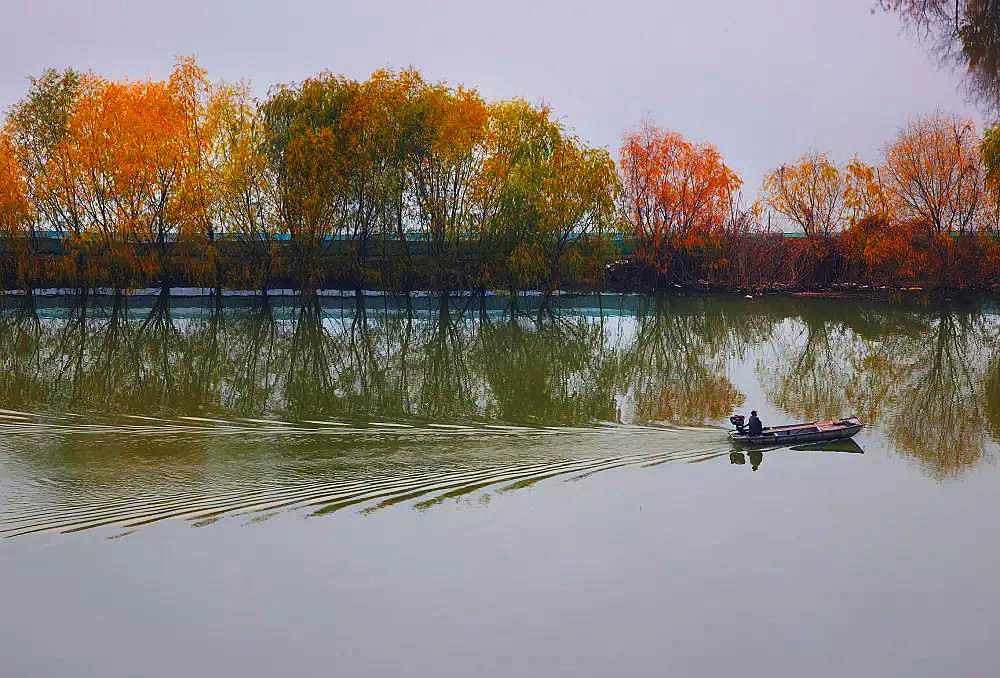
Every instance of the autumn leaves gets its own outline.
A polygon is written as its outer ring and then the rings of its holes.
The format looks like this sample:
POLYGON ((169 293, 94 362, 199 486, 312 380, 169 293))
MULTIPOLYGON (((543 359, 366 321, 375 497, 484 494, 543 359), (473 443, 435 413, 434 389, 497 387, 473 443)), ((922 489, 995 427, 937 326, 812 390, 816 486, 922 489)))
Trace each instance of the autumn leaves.
POLYGON ((663 131, 646 122, 639 131, 625 136, 620 158, 625 216, 634 234, 638 256, 662 274, 681 276, 693 274, 691 257, 702 250, 713 240, 718 240, 727 234, 727 227, 737 228, 735 198, 742 181, 736 173, 724 164, 718 151, 709 144, 693 145, 676 132, 663 131))
POLYGON ((9 113, 0 138, 0 264, 4 286, 124 287, 179 284, 236 288, 294 287, 309 292, 328 285, 383 288, 549 289, 603 284, 609 261, 632 270, 632 284, 705 281, 733 288, 854 282, 889 284, 929 280, 942 285, 986 283, 1000 260, 993 235, 1000 233, 1000 135, 988 132, 982 147, 970 123, 937 116, 915 121, 888 147, 878 167, 856 161, 838 168, 824 154, 811 153, 767 176, 760 199, 748 204, 739 199, 742 181, 713 147, 646 124, 624 136, 617 165, 605 150, 589 147, 553 118, 548 108, 517 100, 486 103, 475 90, 427 82, 417 71, 378 71, 362 82, 325 72, 303 82, 278 86, 260 103, 244 84, 213 83, 193 60, 181 59, 167 80, 114 82, 69 70, 45 72, 9 113), (779 238, 770 227, 771 214, 783 219, 809 237, 801 241, 779 238), (61 250, 43 249, 42 231, 57 234, 61 250))
POLYGON ((758 202, 742 207, 735 196, 742 183, 711 146, 693 146, 677 134, 646 126, 625 138, 621 159, 622 186, 628 226, 634 233, 637 254, 666 279, 682 281, 705 280, 730 287, 821 286, 837 283, 881 285, 980 286, 995 282, 1000 258, 996 236, 1000 233, 1000 136, 994 128, 980 141, 971 122, 940 115, 914 119, 885 150, 880 165, 869 165, 857 159, 840 168, 821 153, 810 153, 767 174, 758 202), (768 240, 768 225, 761 223, 764 212, 782 230, 803 232, 805 239, 768 240))
POLYGON ((912 120, 884 150, 881 163, 873 167, 856 159, 842 169, 835 166, 822 154, 809 154, 792 165, 777 169, 765 180, 764 197, 768 204, 808 235, 830 240, 829 254, 823 263, 834 277, 859 279, 872 284, 919 284, 952 287, 986 285, 996 274, 996 248, 997 184, 986 168, 997 162, 997 153, 988 143, 996 131, 987 132, 985 143, 980 141, 972 122, 942 115, 932 115, 912 120))
MULTIPOLYGON (((211 84, 194 61, 181 60, 167 81, 110 82, 89 74, 46 72, 10 114, 0 150, 0 221, 9 242, 33 242, 38 230, 55 231, 62 240, 79 288, 101 283, 120 287, 178 281, 219 287, 291 285, 305 291, 345 282, 403 290, 418 285, 549 289, 603 274, 602 241, 616 229, 617 172, 608 152, 588 147, 551 117, 549 110, 518 100, 488 103, 474 90, 426 82, 417 71, 378 71, 362 83, 326 72, 297 84, 279 86, 262 102, 255 101, 245 85, 211 84), (95 258, 112 264, 96 280, 85 269, 95 258)), ((52 261, 37 259, 33 278, 52 277, 52 261)))

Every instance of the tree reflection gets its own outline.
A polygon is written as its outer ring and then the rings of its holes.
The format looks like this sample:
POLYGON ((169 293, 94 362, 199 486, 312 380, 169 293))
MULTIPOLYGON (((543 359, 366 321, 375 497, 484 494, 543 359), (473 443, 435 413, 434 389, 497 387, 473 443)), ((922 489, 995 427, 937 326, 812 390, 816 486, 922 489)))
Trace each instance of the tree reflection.
POLYGON ((480 332, 479 357, 484 367, 484 377, 488 392, 486 416, 512 422, 558 425, 568 425, 619 420, 616 400, 616 368, 613 350, 606 346, 601 325, 584 317, 554 313, 538 314, 533 320, 512 312, 506 320, 485 323, 480 332))
POLYGON ((0 397, 8 408, 20 409, 43 398, 47 392, 42 376, 42 361, 39 341, 44 328, 38 318, 33 295, 13 298, 13 304, 0 315, 0 340, 4 349, 0 354, 0 397))
MULTIPOLYGON (((977 310, 938 306, 931 312, 891 308, 863 318, 864 310, 845 304, 835 313, 826 313, 823 320, 802 316, 776 339, 771 364, 762 370, 771 401, 797 418, 810 419, 857 414, 870 425, 881 426, 899 450, 919 458, 934 475, 949 476, 975 464, 984 454, 985 428, 996 406, 991 404, 990 383, 987 370, 995 324, 977 310)), ((1000 406, 1000 393, 993 398, 1000 406)))
POLYGON ((987 431, 1000 439, 1000 356, 993 344, 998 322, 978 309, 947 306, 915 307, 775 299, 762 304, 726 297, 680 297, 620 298, 610 309, 600 300, 551 300, 548 308, 478 296, 342 298, 338 301, 273 305, 266 295, 226 303, 220 312, 196 301, 160 296, 149 301, 119 293, 52 308, 30 297, 9 298, 0 317, 0 339, 8 349, 0 354, 0 407, 21 410, 91 411, 104 415, 285 417, 298 420, 489 422, 552 426, 591 425, 598 422, 699 424, 720 422, 745 399, 737 386, 751 376, 732 372, 756 356, 756 376, 770 401, 792 419, 809 419, 855 413, 884 432, 900 451, 918 458, 936 475, 954 475, 984 456, 987 431))
POLYGON ((989 429, 995 441, 1000 442, 1000 350, 990 360, 985 381, 984 405, 989 429))
POLYGON ((985 375, 982 369, 983 327, 978 318, 966 313, 958 313, 944 307, 939 313, 931 335, 913 340, 907 351, 897 354, 902 364, 895 385, 895 403, 888 426, 890 434, 899 447, 923 460, 938 475, 952 475, 972 465, 982 457, 984 442, 984 395, 985 375))
POLYGON ((233 313, 227 322, 219 364, 219 370, 224 376, 218 397, 220 410, 250 417, 261 417, 273 407, 271 395, 276 382, 277 364, 277 328, 270 301, 266 295, 257 296, 252 308, 233 313))
POLYGON ((847 382, 851 376, 844 359, 853 336, 845 327, 829 321, 811 320, 807 321, 799 334, 805 336, 805 341, 799 346, 794 345, 799 336, 785 337, 790 345, 781 347, 777 356, 766 367, 769 399, 782 409, 804 420, 831 418, 845 414, 847 382))
MULTIPOLYGON (((726 361, 744 344, 748 328, 745 323, 728 313, 722 304, 707 305, 700 308, 684 308, 686 301, 668 297, 658 297, 648 306, 640 307, 636 319, 638 330, 636 340, 623 352, 622 369, 624 384, 635 400, 635 419, 641 422, 662 421, 684 424, 698 424, 723 418, 744 401, 744 395, 730 382, 725 373, 726 361)), ((745 319, 753 317, 738 313, 745 319)))

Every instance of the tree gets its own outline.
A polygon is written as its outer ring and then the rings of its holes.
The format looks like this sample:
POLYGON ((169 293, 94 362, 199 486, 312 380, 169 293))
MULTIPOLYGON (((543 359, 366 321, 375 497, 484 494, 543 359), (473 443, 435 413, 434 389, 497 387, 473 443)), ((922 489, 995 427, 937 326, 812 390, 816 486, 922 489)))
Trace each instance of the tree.
POLYGON ((971 97, 992 111, 1000 111, 1000 2, 996 0, 878 0, 883 10, 895 12, 916 29, 920 36, 934 41, 936 50, 943 61, 965 67, 967 88, 971 97))
POLYGON ((881 174, 895 198, 896 211, 901 218, 921 219, 936 235, 966 234, 975 227, 977 214, 982 204, 984 179, 978 150, 974 123, 957 118, 934 115, 912 121, 885 151, 885 159, 881 174))
MULTIPOLYGON (((27 237, 33 228, 34 218, 32 206, 29 200, 21 166, 14 146, 6 132, 0 129, 0 237, 5 241, 0 250, 13 255, 17 274, 17 283, 26 290, 31 291, 33 275, 36 271, 36 258, 27 237)), ((5 281, 0 277, 0 290, 5 281)))
POLYGON ((620 185, 614 162, 605 150, 587 148, 575 137, 565 137, 552 154, 549 171, 542 187, 542 218, 540 236, 542 250, 548 258, 544 283, 545 290, 550 290, 560 269, 572 274, 584 264, 581 253, 573 246, 592 236, 596 236, 597 244, 601 243, 603 236, 615 226, 615 204, 620 185))
POLYGON ((367 260, 371 241, 378 233, 380 226, 391 229, 393 212, 392 207, 400 198, 401 185, 398 179, 402 162, 399 153, 405 153, 406 112, 415 89, 423 82, 416 71, 404 71, 398 74, 381 69, 351 90, 338 130, 343 142, 346 159, 344 172, 345 188, 342 210, 346 232, 356 245, 356 263, 359 268, 367 260))
POLYGON ((408 173, 419 225, 430 241, 432 253, 441 261, 456 252, 458 242, 473 226, 472 186, 481 169, 482 149, 487 119, 487 107, 477 92, 460 87, 453 90, 441 83, 422 87, 412 104, 419 122, 413 153, 408 155, 408 173))
POLYGON ((79 234, 82 227, 80 208, 74 194, 63 191, 66 181, 60 181, 73 171, 63 145, 70 119, 78 97, 84 76, 70 69, 60 72, 49 68, 36 78, 31 78, 31 85, 26 96, 11 108, 8 120, 9 143, 22 168, 26 194, 31 203, 35 206, 37 222, 31 225, 32 232, 41 226, 53 229, 62 234, 79 234))
POLYGON ((218 228, 237 237, 245 254, 245 262, 248 266, 240 278, 256 287, 266 289, 272 273, 273 255, 279 226, 275 203, 276 182, 272 166, 268 160, 263 118, 246 85, 220 87, 212 101, 213 115, 217 122, 211 181, 216 187, 218 228))
POLYGON ((802 156, 794 165, 784 165, 770 173, 765 179, 763 188, 766 200, 771 207, 799 226, 808 237, 827 237, 843 229, 846 221, 845 196, 846 188, 844 176, 836 166, 823 153, 813 153, 802 156))
POLYGON ((990 234, 995 238, 1000 236, 1000 126, 995 125, 986 131, 980 144, 980 153, 982 158, 986 193, 984 199, 982 229, 990 234))
POLYGON ((9 239, 25 236, 25 226, 30 223, 31 213, 31 206, 28 200, 26 187, 13 143, 5 132, 0 129, 0 236, 9 239))
MULTIPOLYGON (((191 60, 181 60, 168 81, 109 82, 93 76, 82 77, 66 121, 65 132, 44 166, 48 189, 69 217, 69 232, 76 238, 92 233, 105 247, 130 260, 129 266, 140 265, 142 277, 165 284, 168 247, 177 238, 206 231, 211 220, 211 198, 207 195, 206 160, 213 136, 205 127, 203 74, 191 60)), ((140 272, 118 271, 119 278, 140 272)), ((138 280, 117 280, 124 285, 138 280)))
POLYGON ((514 288, 532 284, 550 288, 562 272, 577 274, 585 263, 576 245, 588 240, 591 235, 602 236, 614 223, 618 178, 614 163, 605 151, 588 148, 551 119, 549 108, 533 106, 521 99, 491 105, 484 139, 482 168, 474 183, 476 226, 481 251, 488 264, 502 266, 508 276, 508 284, 514 288))
POLYGON ((542 217, 540 200, 554 150, 562 143, 563 131, 551 118, 547 107, 536 107, 521 99, 490 104, 484 133, 482 167, 473 184, 475 230, 481 259, 489 269, 481 283, 506 283, 513 287, 521 287, 538 277, 542 263, 537 250, 542 217), (500 277, 505 273, 509 276, 506 282, 500 277))
POLYGON ((322 281, 323 273, 319 268, 319 256, 328 238, 337 235, 344 223, 340 215, 342 197, 345 187, 345 156, 337 129, 337 123, 346 105, 347 92, 353 85, 345 79, 324 73, 299 85, 283 85, 273 92, 261 108, 269 157, 276 179, 276 209, 283 231, 289 235, 299 288, 306 292, 315 291, 322 281))
POLYGON ((183 57, 178 60, 168 81, 171 96, 182 111, 182 124, 180 128, 181 159, 180 184, 177 202, 174 208, 178 234, 195 241, 194 246, 200 246, 203 239, 209 241, 204 264, 209 281, 216 289, 221 303, 221 274, 217 244, 219 222, 216 213, 216 186, 212 180, 215 144, 219 131, 218 107, 212 104, 217 95, 217 88, 208 81, 206 72, 192 57, 183 57))
POLYGON ((720 229, 728 216, 731 197, 742 183, 738 175, 725 165, 718 151, 709 144, 694 145, 688 142, 678 133, 661 130, 645 122, 638 132, 629 133, 625 137, 620 156, 623 210, 635 235, 638 255, 661 274, 669 272, 676 252, 689 251, 701 244, 707 235, 720 229))
POLYGON ((848 164, 844 173, 844 203, 851 227, 866 219, 877 219, 887 222, 892 220, 892 196, 882 181, 880 170, 856 158, 848 164))

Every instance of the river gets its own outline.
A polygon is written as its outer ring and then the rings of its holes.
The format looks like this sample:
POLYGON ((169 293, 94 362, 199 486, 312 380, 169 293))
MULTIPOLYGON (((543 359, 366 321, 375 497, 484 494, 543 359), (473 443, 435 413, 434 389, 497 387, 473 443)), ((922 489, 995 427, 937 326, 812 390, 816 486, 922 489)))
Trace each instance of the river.
POLYGON ((0 625, 3 676, 258 676, 301 673, 360 676, 655 675, 991 675, 999 663, 1000 595, 994 566, 1000 559, 998 442, 1000 435, 1000 317, 993 299, 876 301, 716 295, 523 297, 325 296, 303 306, 293 297, 230 296, 218 310, 209 297, 95 296, 84 306, 63 297, 5 297, 0 320, 0 562, 5 613, 0 625), (726 440, 727 417, 756 408, 768 425, 855 414, 868 424, 852 444, 744 453, 726 440))

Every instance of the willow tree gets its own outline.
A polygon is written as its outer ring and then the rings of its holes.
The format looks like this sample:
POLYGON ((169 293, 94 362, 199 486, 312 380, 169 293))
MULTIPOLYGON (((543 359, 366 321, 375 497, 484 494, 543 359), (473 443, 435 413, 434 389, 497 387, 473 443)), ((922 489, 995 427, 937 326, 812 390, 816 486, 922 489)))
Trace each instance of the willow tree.
MULTIPOLYGON (((600 248, 607 233, 616 227, 616 203, 620 187, 619 179, 614 162, 605 150, 588 148, 574 137, 568 136, 554 149, 540 196, 542 217, 539 237, 546 260, 543 283, 546 291, 551 290, 561 273, 579 279, 587 263, 584 256, 588 253, 580 249, 580 245, 590 240, 600 248)), ((603 274, 603 266, 597 266, 598 270, 603 274)))
POLYGON ((410 70, 399 73, 376 71, 369 79, 350 88, 347 103, 338 127, 345 157, 344 170, 344 190, 341 200, 341 211, 345 233, 354 244, 356 268, 360 269, 367 261, 373 241, 382 231, 400 227, 399 220, 406 180, 401 180, 409 130, 407 116, 411 98, 423 83, 418 72, 410 70))
POLYGON ((982 229, 988 233, 995 239, 1000 236, 1000 126, 993 126, 985 132, 980 145, 980 151, 983 163, 985 188, 986 189, 982 222, 982 229))
POLYGON ((227 86, 218 91, 212 103, 217 124, 215 141, 212 182, 216 188, 216 218, 220 229, 236 238, 242 253, 242 269, 238 274, 239 280, 266 291, 271 279, 279 225, 276 209, 276 185, 274 172, 266 151, 267 139, 262 115, 246 86, 227 86))
POLYGON ((484 138, 482 167, 474 183, 476 234, 484 259, 494 279, 504 275, 512 288, 534 285, 550 290, 563 275, 579 276, 585 265, 584 253, 578 245, 604 233, 614 222, 615 202, 618 180, 614 163, 605 151, 588 148, 551 119, 548 108, 533 106, 521 99, 491 105, 484 138))
POLYGON ((934 43, 934 48, 942 60, 965 68, 968 93, 986 108, 995 112, 1000 111, 1000 3, 996 0, 879 0, 877 4, 887 11, 894 12, 915 29, 921 38, 930 38, 934 43))
POLYGON ((540 276, 543 260, 539 239, 544 217, 542 196, 550 169, 553 154, 563 141, 563 133, 558 124, 551 120, 549 110, 544 107, 535 107, 522 99, 491 104, 483 141, 483 165, 474 182, 475 232, 482 264, 486 267, 482 285, 499 284, 517 288, 529 284, 540 276))
POLYGON ((174 105, 181 110, 181 124, 178 130, 180 150, 178 178, 180 185, 172 211, 172 217, 178 237, 187 241, 183 244, 190 249, 184 253, 189 276, 202 283, 211 285, 215 289, 217 303, 221 305, 221 291, 223 280, 218 242, 220 222, 217 213, 217 187, 214 181, 215 150, 219 129, 218 107, 213 104, 219 95, 219 87, 209 82, 206 71, 191 57, 182 57, 177 62, 167 82, 174 105))
POLYGON ((4 131, 0 129, 0 235, 7 239, 22 237, 26 234, 26 226, 30 224, 32 214, 31 205, 28 199, 26 186, 14 147, 9 137, 4 131))
POLYGON ((412 152, 408 157, 408 173, 419 227, 430 243, 431 252, 439 265, 452 262, 457 254, 459 241, 472 229, 475 203, 472 199, 472 186, 482 167, 482 148, 487 122, 487 107, 476 91, 462 88, 451 89, 442 83, 421 88, 412 104, 418 121, 412 152))
POLYGON ((31 271, 24 270, 24 264, 31 264, 31 258, 25 257, 22 245, 34 226, 32 205, 29 200, 21 166, 10 138, 4 131, 0 129, 0 237, 5 241, 3 249, 14 255, 17 269, 16 274, 19 283, 26 289, 31 290, 31 271))
POLYGON ((274 91, 261 107, 269 157, 276 180, 276 208, 282 231, 287 234, 290 242, 296 283, 303 292, 310 293, 319 287, 325 276, 318 259, 328 240, 337 234, 341 221, 338 217, 339 197, 344 188, 344 158, 337 129, 337 121, 346 105, 346 92, 350 82, 327 73, 297 85, 282 85, 274 91))
POLYGON ((177 238, 204 228, 209 211, 205 194, 204 157, 211 140, 208 135, 192 137, 192 117, 202 114, 193 108, 185 90, 191 62, 181 62, 168 81, 111 82, 92 76, 83 78, 67 120, 66 131, 52 156, 51 170, 46 172, 53 194, 59 197, 73 218, 74 234, 96 238, 115 259, 128 260, 127 270, 117 270, 115 284, 135 283, 142 279, 159 282, 169 288, 168 251, 177 238))
POLYGON ((60 72, 49 68, 39 76, 31 78, 31 85, 26 96, 14 105, 9 112, 7 127, 11 151, 16 154, 22 168, 26 194, 35 208, 38 221, 32 224, 32 230, 42 227, 54 230, 61 235, 80 235, 82 224, 79 204, 74 193, 64 191, 65 181, 59 181, 73 171, 63 145, 84 75, 70 69, 60 72))

